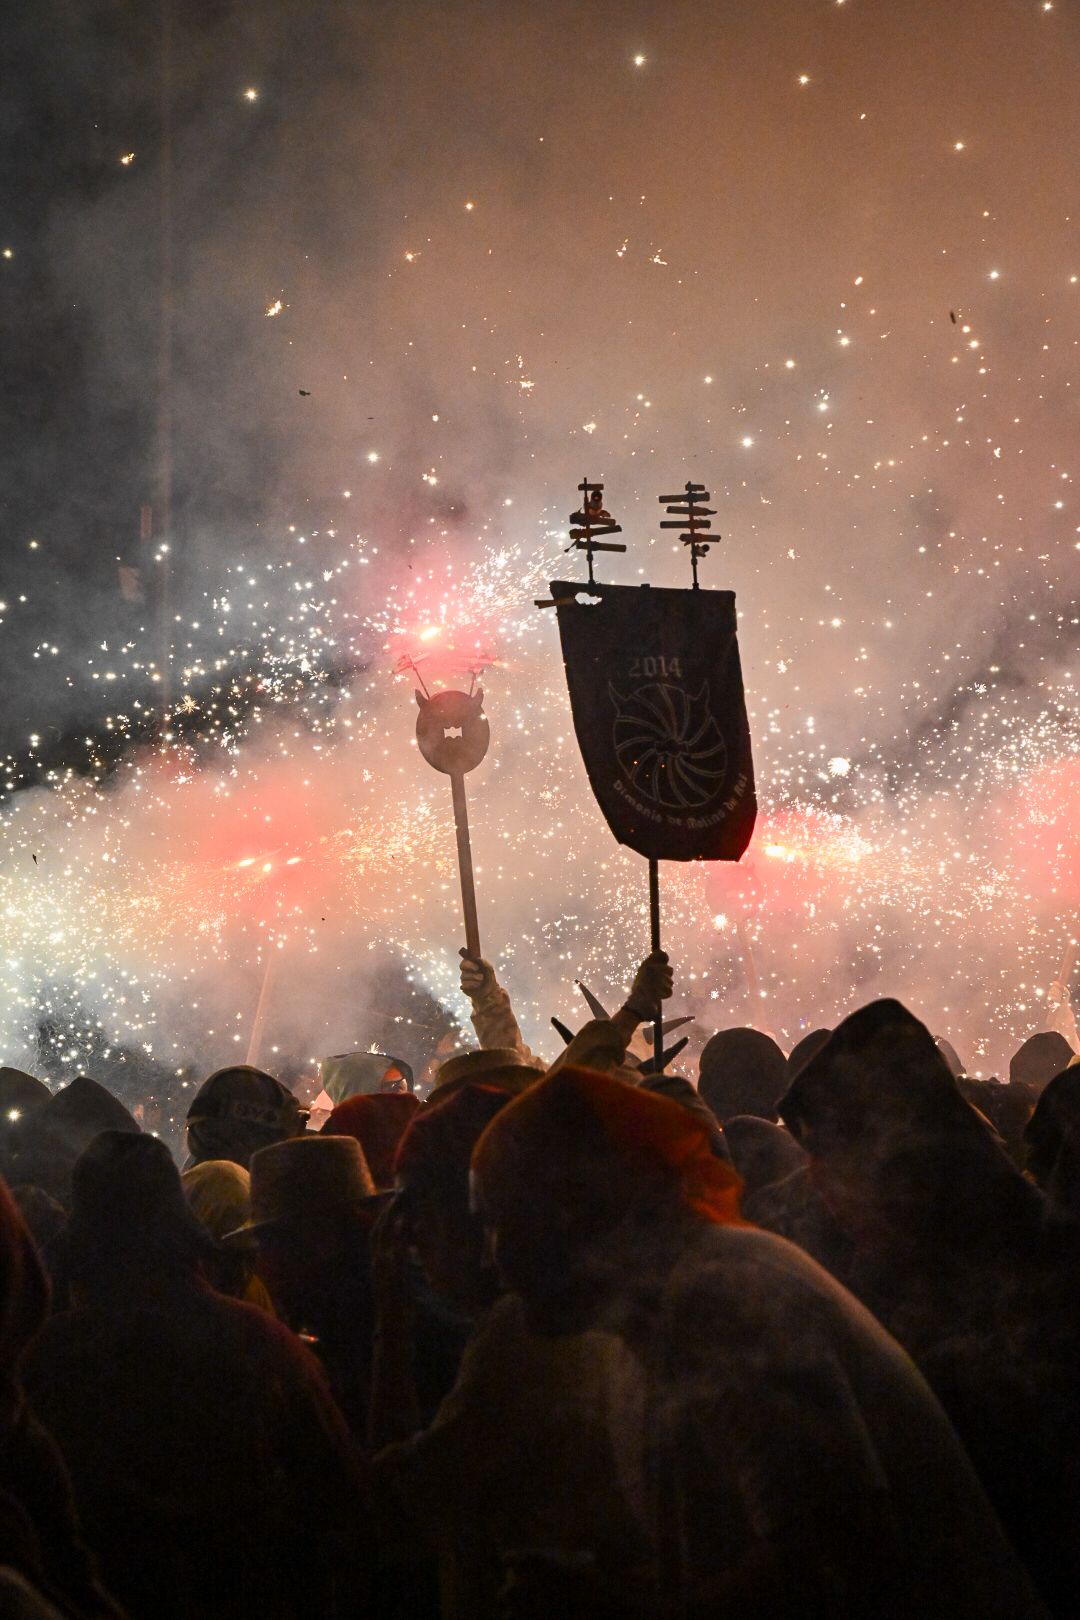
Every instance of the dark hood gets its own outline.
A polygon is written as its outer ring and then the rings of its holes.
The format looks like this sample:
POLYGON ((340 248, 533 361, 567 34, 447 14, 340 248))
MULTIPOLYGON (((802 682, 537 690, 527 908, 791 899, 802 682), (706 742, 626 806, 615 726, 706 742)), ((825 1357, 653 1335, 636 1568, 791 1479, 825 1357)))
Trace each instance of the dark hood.
POLYGON ((24 1352, 44 1324, 48 1308, 49 1290, 42 1264, 28 1230, 5 1184, 0 1180, 0 1426, 11 1421, 21 1401, 17 1378, 18 1364, 24 1352))

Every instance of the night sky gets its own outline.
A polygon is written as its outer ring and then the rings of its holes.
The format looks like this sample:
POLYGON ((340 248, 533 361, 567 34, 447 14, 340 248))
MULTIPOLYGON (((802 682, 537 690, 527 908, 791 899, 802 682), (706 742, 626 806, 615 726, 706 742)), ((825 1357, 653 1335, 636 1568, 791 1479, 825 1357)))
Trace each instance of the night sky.
POLYGON ((1080 728, 1075 708, 1080 526, 1076 456, 1080 279, 1080 12, 1071 0, 608 4, 183 4, 39 3, 4 21, 0 192, 4 741, 5 1040, 15 1061, 53 998, 80 1009, 58 1057, 78 1066, 77 1026, 197 1066, 243 1046, 271 952, 290 960, 272 1015, 280 1050, 313 1056, 372 1036, 356 1009, 389 958, 454 1014, 455 882, 446 794, 412 749, 412 685, 393 681, 394 660, 423 649, 438 681, 484 654, 493 757, 471 783, 484 939, 540 1043, 551 1012, 573 1016, 575 974, 608 996, 644 946, 642 872, 607 836, 576 757, 553 625, 531 600, 566 569, 564 529, 581 477, 601 479, 630 549, 603 577, 686 584, 686 560, 657 527, 656 495, 693 477, 709 485, 719 512, 705 583, 736 590, 763 817, 745 874, 668 873, 669 946, 702 1030, 752 1017, 787 1041, 876 994, 899 993, 985 1073, 1042 1020, 1041 998, 1076 927, 1080 728), (765 995, 749 1006, 740 919, 765 995))

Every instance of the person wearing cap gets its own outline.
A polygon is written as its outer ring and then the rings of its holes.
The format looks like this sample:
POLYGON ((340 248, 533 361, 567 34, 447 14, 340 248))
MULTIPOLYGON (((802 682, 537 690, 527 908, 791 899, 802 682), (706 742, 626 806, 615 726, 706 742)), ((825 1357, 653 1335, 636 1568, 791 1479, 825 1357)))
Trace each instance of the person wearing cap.
POLYGON ((282 1083, 264 1071, 249 1065, 234 1065, 216 1071, 203 1082, 191 1104, 187 1117, 187 1142, 189 1157, 185 1169, 207 1160, 229 1160, 247 1169, 253 1154, 265 1146, 297 1136, 305 1129, 305 1116, 295 1095, 282 1083))
POLYGON ((213 1245, 201 1264, 204 1277, 217 1292, 272 1311, 271 1301, 265 1286, 255 1272, 255 1252, 253 1244, 235 1242, 226 1244, 223 1239, 251 1216, 249 1171, 229 1160, 205 1160, 182 1173, 182 1186, 189 1206, 213 1245))
POLYGON ((54 1436, 70 1469, 83 1528, 108 1582, 133 1620, 184 1620, 204 1615, 220 1620, 290 1620, 297 1614, 350 1618, 364 1607, 366 1497, 356 1455, 317 1363, 287 1329, 260 1310, 214 1293, 199 1276, 209 1240, 186 1204, 178 1172, 165 1145, 150 1136, 105 1132, 83 1153, 73 1172, 66 1260, 76 1305, 50 1319, 26 1360, 26 1388, 35 1409, 54 1436))

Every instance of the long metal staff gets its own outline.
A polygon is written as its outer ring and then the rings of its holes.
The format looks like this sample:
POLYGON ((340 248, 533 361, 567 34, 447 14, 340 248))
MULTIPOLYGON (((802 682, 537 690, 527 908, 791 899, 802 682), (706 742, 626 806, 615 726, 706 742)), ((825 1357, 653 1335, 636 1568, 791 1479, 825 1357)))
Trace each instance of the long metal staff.
MULTIPOLYGON (((650 948, 653 953, 661 951, 659 881, 658 862, 657 858, 650 858, 648 862, 649 878, 650 948)), ((657 1004, 653 1038, 654 1054, 654 1069, 657 1074, 662 1073, 664 1056, 663 1043, 663 1015, 662 1002, 658 1000, 657 1004)))
POLYGON ((481 954, 472 856, 464 778, 466 773, 478 766, 485 756, 490 742, 490 729, 483 712, 483 690, 477 686, 472 692, 444 691, 430 695, 417 689, 415 696, 420 710, 417 721, 417 741, 424 758, 437 770, 450 777, 455 825, 460 883, 467 949, 470 956, 479 959, 481 954))

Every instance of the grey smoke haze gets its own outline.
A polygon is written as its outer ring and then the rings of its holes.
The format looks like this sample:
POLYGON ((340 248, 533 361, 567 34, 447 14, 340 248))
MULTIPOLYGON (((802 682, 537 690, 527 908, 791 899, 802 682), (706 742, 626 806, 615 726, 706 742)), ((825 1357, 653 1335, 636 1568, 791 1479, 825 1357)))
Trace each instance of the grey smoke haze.
MULTIPOLYGON (((22 794, 8 836, 18 850, 43 814, 60 858, 78 872, 107 822, 128 875, 197 846, 220 798, 289 790, 285 821, 330 840, 351 822, 424 826, 419 845, 337 917, 336 949, 352 963, 400 944, 432 990, 448 996, 457 926, 445 807, 412 752, 409 691, 389 678, 382 615, 416 625, 463 592, 447 575, 490 581, 500 547, 514 548, 482 623, 496 631, 505 664, 486 679, 496 750, 473 790, 485 929, 538 1038, 574 972, 625 974, 640 947, 637 875, 600 826, 572 746, 552 627, 528 606, 541 581, 567 570, 558 539, 581 475, 602 479, 631 546, 605 577, 682 581, 686 563, 658 541, 656 494, 690 476, 710 481, 724 538, 707 563, 707 581, 736 590, 762 800, 841 810, 871 852, 833 872, 753 915, 770 1025, 791 1036, 874 992, 897 992, 968 1044, 1027 1032, 1039 1013, 1026 988, 1050 979, 1078 897, 1065 855, 1070 777, 1050 795, 1048 858, 1032 873, 1014 848, 1028 774, 1075 755, 1077 236, 1076 18, 1026 7, 788 4, 209 6, 177 8, 172 53, 174 527, 170 609, 177 697, 187 670, 325 628, 324 652, 365 669, 333 712, 352 722, 297 741, 293 719, 271 721, 190 765, 199 782, 137 783, 118 782, 89 821, 22 794), (378 768, 356 769, 358 731, 379 739, 378 768)), ((145 666, 163 647, 153 563, 137 543, 138 506, 154 499, 160 278, 160 45, 150 20, 118 34, 106 8, 57 7, 21 28, 39 66, 50 20, 63 36, 64 119, 86 134, 85 166, 2 271, 13 322, 32 287, 76 324, 79 398, 95 433, 87 452, 54 467, 47 420, 6 459, 41 491, 41 518, 18 511, 6 538, 36 632, 18 646, 19 725, 35 732, 155 699, 145 666), (143 568, 146 602, 124 608, 115 593, 115 556, 143 568)), ((235 923, 194 940, 162 936, 153 996, 199 1062, 221 1054, 205 1030, 249 1012, 262 974, 251 931, 235 923)), ((748 1016, 739 952, 695 872, 669 875, 684 991, 714 1023, 748 1016)), ((322 1051, 362 1034, 336 986, 357 974, 323 954, 293 969, 280 1040, 322 1051)), ((52 971, 44 930, 15 976, 16 1000, 52 971)))

